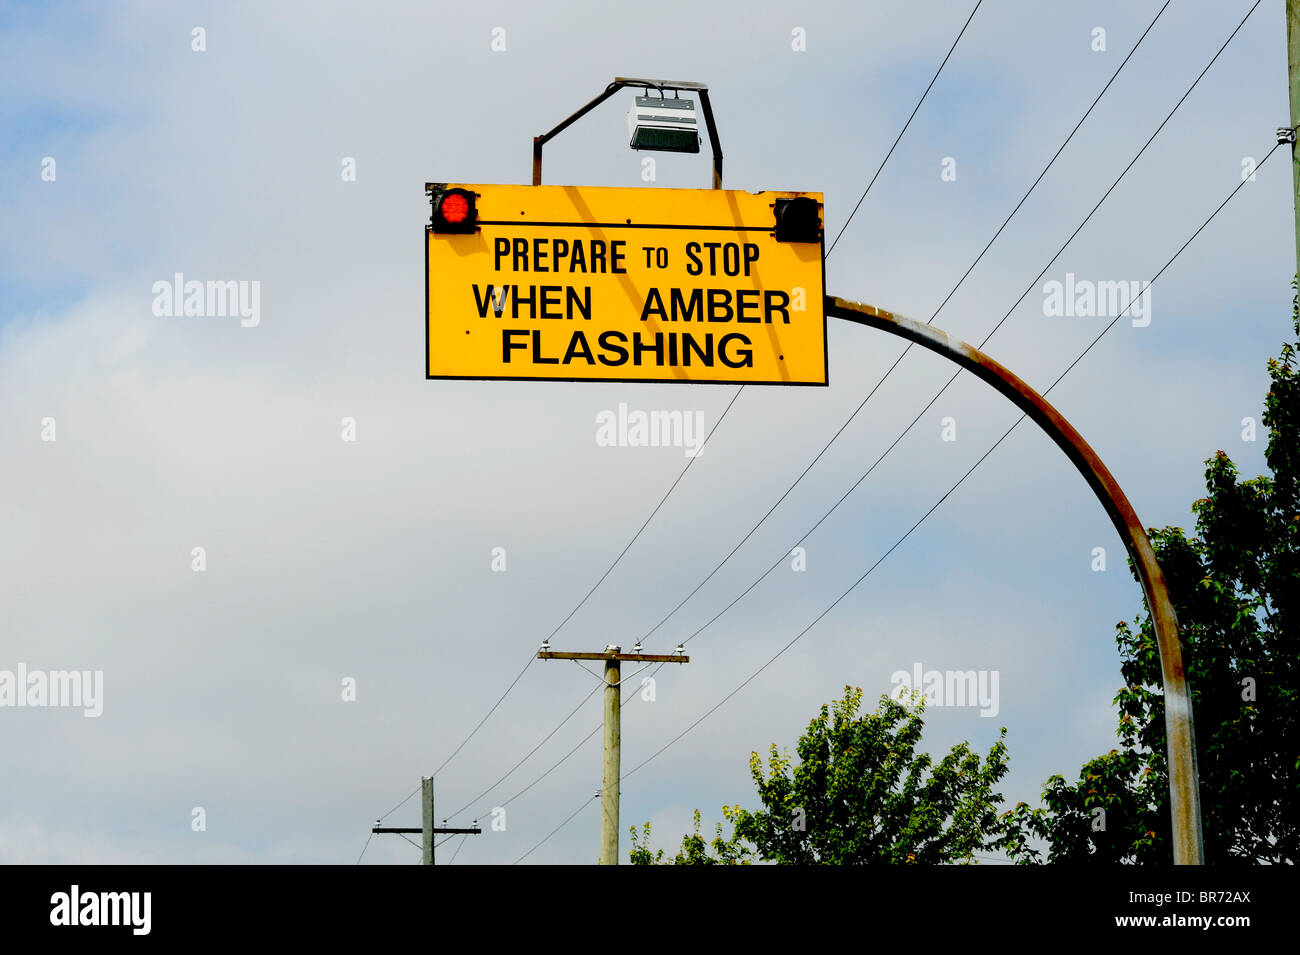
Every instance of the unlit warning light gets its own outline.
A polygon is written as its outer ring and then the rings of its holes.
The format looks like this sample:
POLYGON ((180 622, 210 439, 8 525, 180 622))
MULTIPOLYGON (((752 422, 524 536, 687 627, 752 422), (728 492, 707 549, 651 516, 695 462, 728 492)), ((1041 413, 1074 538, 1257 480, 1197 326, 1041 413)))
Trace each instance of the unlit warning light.
POLYGON ((779 198, 774 202, 775 218, 775 227, 774 236, 778 242, 820 242, 822 238, 821 210, 818 201, 810 197, 803 196, 791 198, 779 198))

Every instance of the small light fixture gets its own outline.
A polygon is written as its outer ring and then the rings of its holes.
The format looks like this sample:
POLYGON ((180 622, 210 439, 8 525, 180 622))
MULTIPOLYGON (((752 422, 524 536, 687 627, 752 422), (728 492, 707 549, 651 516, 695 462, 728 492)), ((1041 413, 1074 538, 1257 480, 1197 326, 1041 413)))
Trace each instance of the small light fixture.
POLYGON ((690 153, 700 153, 700 141, 695 103, 691 99, 655 97, 647 96, 635 97, 633 109, 628 112, 629 144, 632 149, 690 153))

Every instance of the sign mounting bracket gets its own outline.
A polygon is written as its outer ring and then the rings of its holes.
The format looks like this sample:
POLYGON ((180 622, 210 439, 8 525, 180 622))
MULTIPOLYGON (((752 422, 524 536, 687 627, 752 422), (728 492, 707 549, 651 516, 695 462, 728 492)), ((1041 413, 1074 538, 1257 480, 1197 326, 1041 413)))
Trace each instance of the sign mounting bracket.
POLYGON ((687 81, 673 81, 616 77, 603 92, 547 132, 533 138, 533 168, 532 185, 537 186, 542 184, 542 153, 544 144, 555 137, 587 113, 624 88, 634 88, 694 92, 698 94, 705 119, 713 160, 712 189, 722 189, 722 174, 723 154, 710 101, 708 88, 705 84, 687 81))

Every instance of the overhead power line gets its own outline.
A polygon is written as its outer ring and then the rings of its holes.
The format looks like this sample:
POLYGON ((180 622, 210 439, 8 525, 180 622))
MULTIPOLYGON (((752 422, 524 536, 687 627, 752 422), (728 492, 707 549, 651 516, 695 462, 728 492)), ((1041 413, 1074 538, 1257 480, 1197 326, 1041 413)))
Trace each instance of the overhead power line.
POLYGON ((461 840, 447 864, 449 865, 453 864, 456 858, 463 847, 468 836, 467 834, 461 836, 461 840))
MULTIPOLYGON (((593 729, 538 777, 513 796, 501 803, 501 807, 505 807, 523 795, 529 790, 539 783, 577 752, 580 748, 595 736, 602 728, 602 724, 598 724, 593 729)), ((597 685, 593 690, 563 722, 549 733, 542 743, 550 739, 563 724, 576 713, 578 708, 592 696, 596 690, 602 689, 603 685, 597 685)), ((636 673, 640 673, 646 667, 642 667, 631 675, 622 679, 619 685, 628 682, 636 673)), ((636 697, 628 695, 619 706, 624 708, 636 697)), ((476 798, 481 798, 502 782, 505 777, 503 777, 487 791, 476 798)), ((453 818, 463 813, 466 806, 446 818, 453 818)), ((487 814, 489 808, 485 807, 477 814, 481 817, 487 814)), ((540 748, 541 742, 527 755, 530 756, 540 748)), ((515 768, 522 764, 528 757, 526 756, 515 768)), ((507 772, 506 776, 511 775, 507 772)))
POLYGON ((477 733, 486 722, 500 706, 505 699, 521 679, 531 663, 533 659, 530 655, 529 659, 511 682, 506 689, 484 716, 471 731, 439 765, 431 775, 436 777, 446 766, 477 733))
POLYGON ((932 323, 996 241, 1051 168, 1097 105, 1115 81, 1169 6, 1172 0, 1166 0, 1123 60, 1036 178, 988 242, 932 314, 927 324, 932 323))
POLYGON ((512 864, 517 865, 521 863, 538 848, 545 843, 573 820, 580 812, 593 802, 595 797, 592 797, 587 799, 568 817, 539 842, 526 852, 512 864))
MULTIPOLYGON (((648 631, 641 638, 641 643, 646 640, 674 615, 710 580, 753 535, 776 509, 782 503, 842 434, 877 392, 913 346, 908 345, 854 411, 843 423, 831 438, 795 479, 752 527, 690 592, 648 631)), ((931 323, 976 267, 1043 179, 1124 68, 1170 4, 1168 0, 1160 8, 1124 59, 1088 107, 1028 189, 1004 220, 992 237, 931 315, 931 323)), ((834 241, 837 242, 871 188, 921 105, 965 31, 979 6, 977 3, 931 81, 898 137, 868 184, 862 196, 834 241)), ((920 418, 947 388, 943 389, 932 399, 908 427, 886 450, 877 460, 845 493, 799 540, 803 540, 817 529, 883 460, 911 429, 920 418)), ((697 636, 749 593, 778 566, 783 563, 788 553, 788 548, 762 575, 707 622, 682 641, 685 643, 697 636)), ((1160 126, 1121 175, 1121 179, 1137 160, 1168 121, 1169 118, 1195 86, 1213 63, 1213 58, 1196 80, 1160 126)), ((1061 252, 1082 228, 1118 184, 1118 178, 1085 219, 1062 247, 1061 252)), ((548 775, 577 750, 599 730, 599 725, 589 733, 583 740, 543 774, 542 778, 548 775)), ((1008 316, 1029 291, 1026 290, 1008 312, 1008 316)), ((1005 316, 992 331, 996 332, 1005 320, 1005 316)), ((1237 30, 1225 41, 1224 48, 1237 32, 1237 30)), ((992 332, 983 339, 986 343, 992 332)), ((1050 268, 1050 262, 1043 272, 1050 268)), ((958 376, 954 375, 949 384, 958 376)), ((1037 282, 1037 277, 1029 288, 1037 282)), ((832 243, 831 252, 836 244, 832 243)), ((540 778, 529 787, 539 782, 540 778)), ((1223 46, 1218 52, 1222 52, 1223 46)))
MULTIPOLYGON (((983 453, 959 479, 874 563, 852 584, 812 620, 809 624, 728 694, 675 737, 624 775, 624 780, 639 770, 681 739, 737 694, 805 635, 824 617, 867 578, 994 452, 1028 416, 1021 414, 993 445, 983 453)), ((1115 325, 1144 293, 1140 291, 1068 365, 1042 393, 1045 398, 1115 325)), ((1148 287, 1152 286, 1248 181, 1243 179, 1179 248, 1154 276, 1148 287)), ((1274 145, 1255 168, 1259 169, 1281 144, 1274 145)))
POLYGON ((472 805, 476 804, 499 786, 517 770, 564 726, 578 712, 581 707, 604 687, 597 685, 586 695, 570 713, 505 773, 488 787, 446 818, 451 819, 456 818, 472 805))
MULTIPOLYGON (((978 10, 982 4, 982 0, 977 1, 970 14, 962 26, 947 53, 936 70, 925 90, 911 112, 908 119, 898 134, 895 140, 877 168, 854 207, 845 223, 841 228, 835 239, 832 243, 831 248, 827 253, 827 257, 833 251, 836 243, 869 193, 887 163, 915 117, 928 96, 943 69, 962 38, 978 10)), ((695 459, 693 458, 688 463, 671 487, 668 492, 651 513, 645 522, 633 537, 632 539, 611 565, 581 600, 551 633, 547 638, 547 640, 556 635, 559 631, 585 603, 619 562, 652 519, 680 481, 695 459)), ((436 776, 438 771, 450 761, 479 729, 482 725, 492 714, 508 694, 513 686, 513 682, 512 684, 483 719, 471 732, 470 736, 466 737, 451 755, 444 762, 434 774, 436 776)), ((735 401, 744 390, 746 386, 741 385, 733 395, 731 401, 714 427, 710 432, 708 437, 711 437, 716 428, 721 424, 722 420, 730 410, 735 401)), ((827 448, 825 447, 794 483, 797 484, 807 472, 816 462, 827 448)), ((759 523, 760 525, 766 518, 785 497, 794 486, 793 484, 782 497, 773 506, 759 523)), ((536 657, 531 654, 525 665, 524 670, 528 668, 536 657)), ((750 533, 743 539, 731 553, 735 552, 753 532, 752 529, 750 533)), ((692 591, 682 603, 684 604, 693 595, 695 591, 692 591)), ((844 426, 841 427, 840 431, 850 423, 846 421, 844 426)), ((413 797, 415 792, 406 798, 408 800, 413 797)), ((649 632, 658 629, 659 624, 649 632)), ((548 740, 554 731, 546 737, 548 740)), ((719 568, 715 568, 714 572, 721 567, 720 563, 719 568)), ((708 438, 706 437, 705 444, 707 444, 708 438)), ((839 433, 838 431, 835 437, 838 437, 839 433)), ((671 612, 675 613, 677 608, 671 612)), ((698 586, 703 586, 703 582, 698 586)), ((519 681, 517 677, 515 682, 519 681)), ((756 530, 758 525, 753 529, 756 530)), ((728 558, 732 555, 728 554, 728 558)), ((696 590, 700 588, 697 586, 696 590)), ((567 721, 568 717, 564 719, 567 721)), ((533 751, 535 753, 536 747, 533 751)))
POLYGON ((949 49, 889 150, 870 180, 850 214, 832 242, 830 249, 826 252, 827 258, 833 252, 836 245, 875 183, 881 172, 906 132, 966 31, 978 10, 982 4, 982 0, 977 1, 970 14, 958 33, 949 49))
MULTIPOLYGON (((1260 0, 1256 2, 1184 93, 1156 129, 1054 255, 979 344, 981 349, 1003 325, 1018 306, 1114 191, 1192 92, 1258 6, 1260 0)), ((820 527, 839 507, 879 466, 902 441, 962 373, 958 369, 876 459, 836 501, 792 546, 798 546, 820 527)), ((787 547, 776 560, 760 576, 705 623, 682 641, 684 645, 699 635, 733 607, 786 560, 791 548, 787 547)), ((886 378, 906 353, 905 349, 886 374, 886 378)), ((882 378, 864 401, 869 400, 885 379, 882 378)))
MULTIPOLYGON (((678 612, 718 572, 757 531, 794 490, 867 405, 914 346, 910 342, 903 350, 860 403, 794 480, 751 528, 710 571, 662 618, 641 637, 643 643, 678 612)), ((939 313, 973 271, 1043 179, 1168 7, 1172 0, 1166 0, 1132 48, 1033 182, 993 235, 930 317, 927 324, 932 323, 939 313)))
MULTIPOLYGON (((962 483, 966 480, 976 467, 986 459, 1024 419, 1023 414, 1002 437, 970 468, 935 504, 932 508, 928 511, 887 551, 867 572, 846 591, 838 597, 834 603, 824 611, 803 631, 784 647, 772 658, 741 684, 726 697, 703 715, 699 719, 680 734, 659 750, 654 753, 646 760, 639 764, 623 776, 624 779, 641 768, 692 730, 697 725, 710 715, 737 693, 746 685, 754 679, 758 674, 796 642, 824 616, 850 592, 855 588, 895 549, 933 512, 962 483)), ((1256 1, 1224 43, 1217 51, 1206 66, 1196 78, 1188 89, 1179 100, 1157 129, 1142 147, 1134 158, 1106 192, 1101 199, 1088 214, 1078 228, 1076 228, 1067 241, 1056 254, 1051 261, 1054 262, 1068 245, 1097 210, 1107 197, 1111 194, 1118 184, 1149 146, 1154 139, 1164 127, 1172 116, 1182 104, 1199 83, 1202 77, 1205 75, 1227 46, 1237 34, 1251 15, 1259 5, 1260 0, 1256 1)), ((1179 249, 1169 261, 1165 264, 1151 281, 1152 285, 1184 250, 1209 223, 1242 187, 1246 180, 1243 180, 1214 211, 1179 249)), ((1133 301, 1130 301, 1123 311, 1111 321, 1093 341, 1071 363, 1056 379, 1043 394, 1047 395, 1078 363, 1113 326, 1118 322, 1120 317, 1128 311, 1132 307, 1133 301)), ((721 611, 712 618, 702 627, 693 632, 683 643, 687 642, 691 639, 696 636, 709 626, 747 594, 760 582, 768 576, 775 567, 780 565, 785 559, 788 550, 781 555, 781 556, 775 564, 771 567, 744 591, 734 599, 721 611)), ((823 515, 814 526, 799 539, 802 540, 814 531, 839 505, 862 481, 868 475, 876 468, 883 459, 885 455, 882 455, 849 489, 836 503, 834 506, 823 515)), ((911 429, 920 416, 919 414, 908 427, 889 447, 885 453, 887 455, 889 452, 911 429)), ((1006 315, 985 338, 983 342, 987 342, 994 332, 998 330, 1006 319, 1006 315)), ((1262 166, 1264 162, 1268 159, 1280 144, 1273 147, 1261 162, 1257 164, 1256 169, 1262 166)), ((1030 291, 1036 283, 1051 265, 1050 261, 1048 266, 1044 268, 1037 278, 1028 286, 1030 291)), ((581 742, 585 742, 601 728, 598 726, 581 742)), ((938 397, 937 394, 926 406, 922 413, 929 408, 938 397)), ((559 761, 562 762, 578 748, 577 747, 559 761)), ((559 766, 559 762, 546 772, 548 774, 559 766)), ((1017 301, 1017 305, 1028 293, 1028 289, 1017 301)), ((1157 14, 1157 19, 1165 9, 1163 6, 1157 14)), ((946 390, 947 385, 943 386, 946 390)), ((1015 306, 1010 310, 1013 311, 1015 306)), ((949 384, 952 384, 950 379, 949 384)), ((1142 35, 1145 37, 1146 33, 1142 35)), ((1095 106, 1095 100, 1093 105, 1095 106)), ((1076 132, 1078 127, 1076 126, 1076 132)))
MULTIPOLYGON (((623 558, 663 506, 699 456, 698 451, 695 456, 691 457, 676 479, 617 557, 573 609, 551 632, 547 637, 547 641, 556 636, 559 632, 595 592, 623 558)), ((700 447, 701 452, 726 417, 745 386, 741 386, 736 389, 726 407, 706 436, 700 447)))
MULTIPOLYGON (((699 454, 689 460, 652 511, 610 566, 578 603, 554 629, 546 639, 555 636, 586 602, 622 559, 674 491, 699 454)), ((477 733, 502 704, 535 659, 535 654, 530 652, 528 660, 503 693, 469 733, 439 765, 432 775, 436 777, 477 733)), ((743 389, 743 385, 735 391, 722 413, 701 444, 700 451, 706 446, 733 406, 743 389)), ((377 818, 381 821, 390 815, 416 795, 421 790, 417 787, 386 813, 377 818)))
POLYGON ((368 837, 360 853, 356 862, 354 865, 359 865, 365 852, 368 848, 374 833, 371 831, 368 835, 368 837))
MULTIPOLYGON (((547 636, 547 641, 556 635, 586 603, 632 547, 677 487, 698 457, 691 457, 645 520, 610 565, 578 602, 547 636)), ((473 737, 506 698, 536 657, 534 652, 530 651, 529 657, 523 668, 488 712, 434 772, 435 777, 473 737)), ((702 451, 734 405, 744 386, 735 391, 727 405, 701 444, 702 451)))

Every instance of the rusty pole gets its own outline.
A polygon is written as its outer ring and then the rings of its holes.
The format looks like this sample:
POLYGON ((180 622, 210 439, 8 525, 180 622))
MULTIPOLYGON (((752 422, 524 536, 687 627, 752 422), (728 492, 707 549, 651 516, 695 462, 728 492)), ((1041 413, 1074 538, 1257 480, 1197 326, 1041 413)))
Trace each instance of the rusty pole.
POLYGON ((1199 865, 1204 863, 1198 778, 1191 699, 1185 676, 1177 621, 1164 577, 1147 534, 1129 501, 1105 465, 1073 426, 1033 388, 988 355, 932 326, 871 306, 826 296, 825 314, 892 333, 948 358, 1007 397, 1060 447, 1086 480, 1106 510, 1133 559, 1155 627, 1162 668, 1170 787, 1174 864, 1199 865))
POLYGON ((1297 277, 1300 278, 1300 151, 1296 144, 1296 129, 1300 127, 1300 0, 1286 0, 1285 9, 1287 26, 1288 80, 1291 132, 1295 224, 1297 247, 1297 277))

